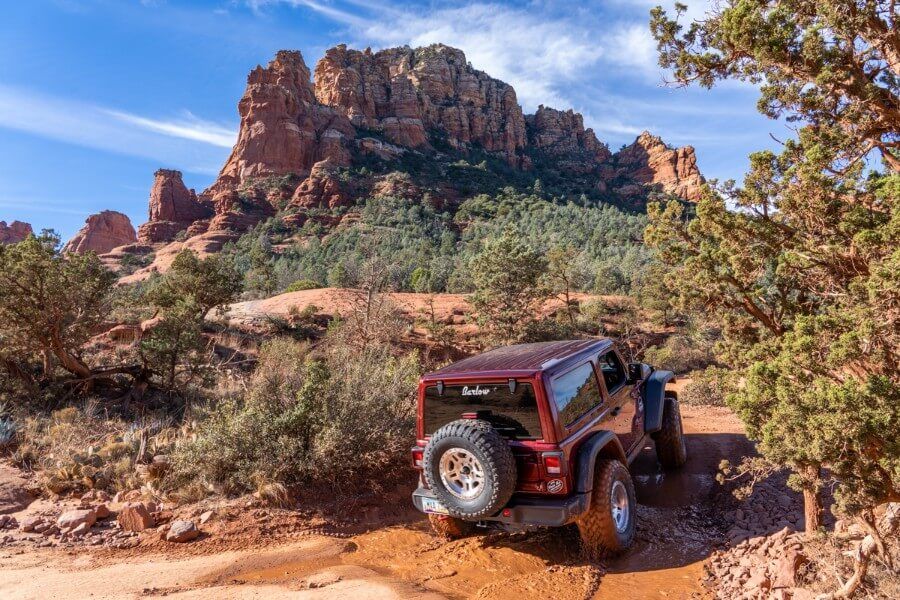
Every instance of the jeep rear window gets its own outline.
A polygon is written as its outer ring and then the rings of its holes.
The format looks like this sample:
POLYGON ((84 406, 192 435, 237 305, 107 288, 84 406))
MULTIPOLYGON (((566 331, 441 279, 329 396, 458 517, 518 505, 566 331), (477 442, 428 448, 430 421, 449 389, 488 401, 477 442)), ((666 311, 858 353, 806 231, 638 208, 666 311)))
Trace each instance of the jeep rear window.
POLYGON ((478 413, 478 418, 489 421, 503 436, 514 439, 541 439, 542 435, 537 404, 533 388, 530 383, 518 383, 512 393, 507 383, 497 384, 474 384, 444 387, 443 394, 439 394, 436 386, 426 387, 424 402, 424 424, 425 434, 429 435, 445 425, 460 418, 465 413, 478 413))
POLYGON ((551 385, 560 420, 568 427, 589 411, 603 402, 597 379, 594 373, 591 363, 586 363, 554 379, 551 385))

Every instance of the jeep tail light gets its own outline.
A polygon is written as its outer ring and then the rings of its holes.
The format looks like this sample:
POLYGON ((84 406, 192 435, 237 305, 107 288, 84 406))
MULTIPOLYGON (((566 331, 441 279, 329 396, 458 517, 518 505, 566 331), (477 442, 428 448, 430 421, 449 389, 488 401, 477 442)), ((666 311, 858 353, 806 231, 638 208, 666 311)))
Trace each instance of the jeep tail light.
POLYGON ((545 471, 547 475, 563 475, 563 464, 564 458, 562 452, 552 452, 550 453, 543 453, 542 458, 545 471))
POLYGON ((424 453, 424 449, 419 447, 414 447, 411 452, 412 454, 412 462, 414 468, 423 469, 424 461, 423 457, 424 453))

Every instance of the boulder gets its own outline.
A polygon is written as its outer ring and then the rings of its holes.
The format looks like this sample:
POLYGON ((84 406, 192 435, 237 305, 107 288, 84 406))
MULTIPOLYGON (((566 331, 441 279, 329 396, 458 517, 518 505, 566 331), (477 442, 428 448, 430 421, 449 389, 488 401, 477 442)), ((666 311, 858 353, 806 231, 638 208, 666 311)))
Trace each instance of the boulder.
POLYGON ((88 529, 97 521, 97 513, 92 509, 77 509, 68 511, 59 516, 56 523, 60 530, 73 530, 81 524, 87 524, 88 529))
POLYGON ((183 543, 191 541, 197 538, 200 533, 193 521, 182 520, 178 520, 171 523, 165 538, 167 541, 179 543, 183 543))
POLYGON ((789 549, 777 562, 774 567, 774 571, 773 586, 777 588, 788 588, 797 586, 798 582, 798 573, 800 569, 808 560, 806 556, 800 551, 796 549, 789 549))
POLYGON ((117 516, 117 521, 121 529, 125 531, 138 532, 151 528, 155 526, 155 520, 149 510, 143 503, 135 502, 130 502, 123 507, 119 512, 117 516))
POLYGON ((37 528, 41 526, 46 523, 45 518, 38 516, 32 516, 30 517, 23 518, 19 526, 21 531, 26 532, 35 532, 37 528))
POLYGON ((85 254, 90 251, 99 254, 107 253, 116 247, 135 243, 137 239, 135 231, 128 217, 121 213, 108 210, 89 216, 81 230, 64 246, 63 252, 71 254, 85 254))

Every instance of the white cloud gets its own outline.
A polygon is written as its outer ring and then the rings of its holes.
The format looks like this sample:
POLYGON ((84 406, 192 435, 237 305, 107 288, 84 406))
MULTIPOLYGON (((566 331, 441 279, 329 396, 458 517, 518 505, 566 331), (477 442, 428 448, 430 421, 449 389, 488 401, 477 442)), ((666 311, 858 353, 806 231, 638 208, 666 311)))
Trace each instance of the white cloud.
POLYGON ((223 149, 231 147, 236 137, 234 130, 218 124, 202 120, 187 112, 175 119, 155 119, 83 102, 41 94, 28 89, 0 84, 0 127, 21 131, 46 138, 105 151, 155 160, 161 163, 192 165, 191 171, 201 173, 216 173, 223 158, 223 149))
POLYGON ((232 148, 235 142, 236 136, 234 129, 200 119, 186 111, 184 118, 169 120, 152 119, 124 112, 106 109, 105 112, 111 116, 126 123, 130 123, 141 128, 173 137, 187 139, 225 148, 232 148))

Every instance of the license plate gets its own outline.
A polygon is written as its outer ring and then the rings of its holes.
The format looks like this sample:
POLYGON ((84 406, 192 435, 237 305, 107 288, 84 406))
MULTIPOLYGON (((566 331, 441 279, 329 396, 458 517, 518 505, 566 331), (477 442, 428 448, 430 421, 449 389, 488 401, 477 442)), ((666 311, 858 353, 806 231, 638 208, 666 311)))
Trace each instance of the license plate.
POLYGON ((427 513, 440 514, 446 515, 449 514, 447 509, 438 501, 435 499, 424 497, 422 499, 423 510, 427 513))

